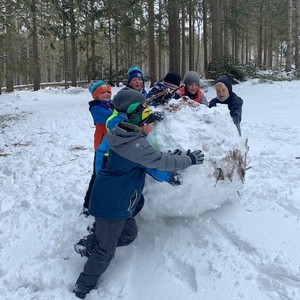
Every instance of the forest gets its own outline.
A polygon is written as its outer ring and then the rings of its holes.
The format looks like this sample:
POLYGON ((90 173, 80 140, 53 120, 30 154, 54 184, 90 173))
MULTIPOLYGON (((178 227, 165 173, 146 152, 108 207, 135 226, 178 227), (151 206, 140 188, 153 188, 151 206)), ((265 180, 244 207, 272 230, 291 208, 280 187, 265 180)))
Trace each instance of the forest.
POLYGON ((152 84, 169 71, 175 71, 183 76, 187 70, 196 70, 202 77, 214 79, 220 74, 227 74, 241 81, 250 76, 254 76, 257 69, 292 72, 299 76, 300 0, 145 0, 105 0, 101 1, 91 0, 0 0, 0 91, 12 92, 18 85, 32 85, 33 90, 39 90, 42 83, 60 82, 66 87, 101 79, 117 86, 125 80, 127 69, 134 65, 142 69, 146 77, 152 84))

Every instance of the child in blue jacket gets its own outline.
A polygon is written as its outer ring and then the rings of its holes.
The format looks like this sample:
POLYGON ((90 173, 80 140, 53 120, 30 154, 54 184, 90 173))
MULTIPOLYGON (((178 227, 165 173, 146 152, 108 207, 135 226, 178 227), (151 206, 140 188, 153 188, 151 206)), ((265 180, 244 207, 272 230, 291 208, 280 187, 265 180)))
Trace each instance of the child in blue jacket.
POLYGON ((96 225, 95 237, 97 242, 95 247, 90 254, 82 272, 79 276, 73 290, 77 297, 83 299, 90 291, 96 287, 98 279, 106 270, 114 256, 117 246, 123 246, 128 245, 134 241, 138 233, 137 225, 134 218, 134 214, 141 198, 144 186, 146 173, 148 168, 169 171, 174 171, 183 169, 195 164, 202 164, 204 158, 200 149, 192 152, 187 151, 185 155, 174 155, 167 153, 160 152, 151 146, 146 137, 151 132, 155 117, 149 108, 138 102, 130 105, 127 111, 128 122, 125 121, 120 123, 106 135, 108 144, 110 148, 106 163, 104 167, 97 175, 92 192, 89 212, 95 217, 96 225))
MULTIPOLYGON (((95 127, 94 140, 94 151, 95 151, 107 133, 106 122, 112 113, 111 94, 111 88, 105 81, 99 81, 94 83, 89 86, 89 90, 92 94, 93 100, 89 102, 89 110, 93 118, 94 123, 95 127)), ((90 180, 89 184, 88 189, 84 198, 84 201, 82 213, 86 216, 88 216, 88 210, 90 199, 90 195, 91 191, 95 178, 95 156, 94 158, 93 169, 93 173, 90 180)))

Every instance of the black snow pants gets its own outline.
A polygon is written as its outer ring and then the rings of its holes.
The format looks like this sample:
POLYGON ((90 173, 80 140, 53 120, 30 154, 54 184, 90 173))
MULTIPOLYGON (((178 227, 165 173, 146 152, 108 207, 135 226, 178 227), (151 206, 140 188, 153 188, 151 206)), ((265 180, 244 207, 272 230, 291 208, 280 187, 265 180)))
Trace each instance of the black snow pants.
POLYGON ((137 238, 138 230, 136 222, 134 218, 130 218, 126 220, 116 221, 112 221, 96 218, 96 227, 95 229, 96 245, 85 265, 83 271, 79 276, 76 283, 77 289, 86 294, 96 287, 98 279, 106 270, 114 256, 117 246, 127 246, 137 238))

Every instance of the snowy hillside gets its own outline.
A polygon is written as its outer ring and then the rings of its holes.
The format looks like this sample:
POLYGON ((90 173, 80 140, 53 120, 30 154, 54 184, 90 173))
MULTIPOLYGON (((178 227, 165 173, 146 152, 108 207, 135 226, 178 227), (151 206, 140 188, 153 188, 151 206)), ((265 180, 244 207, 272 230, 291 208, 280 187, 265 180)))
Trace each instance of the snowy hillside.
MULTIPOLYGON (((184 299, 193 300, 295 300, 300 299, 300 186, 300 157, 299 81, 259 84, 254 80, 232 87, 244 101, 242 127, 243 138, 229 137, 236 133, 224 108, 204 109, 201 115, 212 123, 204 125, 196 119, 194 110, 185 109, 172 120, 167 112, 164 125, 176 130, 176 135, 167 135, 163 124, 158 125, 151 139, 164 150, 171 148, 203 148, 206 158, 204 165, 192 167, 182 174, 182 186, 173 186, 148 179, 145 196, 146 202, 144 209, 138 217, 139 235, 136 241, 128 247, 118 249, 115 258, 107 271, 100 279, 98 289, 91 292, 85 299, 162 300, 184 299), (201 174, 209 170, 210 159, 216 159, 235 144, 242 149, 246 137, 249 145, 248 164, 244 185, 235 180, 230 184, 217 183, 214 190, 211 181, 201 174), (207 148, 191 128, 196 127, 207 140, 207 148), (230 145, 223 143, 212 144, 219 139, 230 141, 230 145)), ((53 300, 78 299, 70 292, 86 260, 73 251, 73 244, 87 233, 86 228, 94 220, 79 215, 92 170, 94 129, 88 109, 89 93, 84 89, 75 88, 67 90, 49 89, 36 92, 20 91, 0 96, 0 299, 10 300, 49 299, 53 300)), ((209 100, 215 96, 215 91, 210 87, 206 95, 209 100)))

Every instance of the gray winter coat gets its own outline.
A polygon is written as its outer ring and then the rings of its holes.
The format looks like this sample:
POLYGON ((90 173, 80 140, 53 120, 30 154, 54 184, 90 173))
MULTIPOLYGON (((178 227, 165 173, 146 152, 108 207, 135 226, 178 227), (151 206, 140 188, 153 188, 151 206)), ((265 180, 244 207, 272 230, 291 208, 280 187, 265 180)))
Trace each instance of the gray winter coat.
POLYGON ((173 155, 161 152, 152 147, 144 134, 138 126, 126 122, 122 122, 109 132, 106 136, 110 149, 108 158, 104 168, 97 175, 92 191, 89 212, 93 216, 111 220, 120 220, 130 218, 133 214, 142 194, 147 168, 150 168, 165 171, 172 171, 184 169, 192 165, 191 159, 185 155, 173 155))

